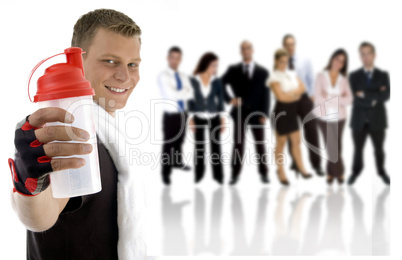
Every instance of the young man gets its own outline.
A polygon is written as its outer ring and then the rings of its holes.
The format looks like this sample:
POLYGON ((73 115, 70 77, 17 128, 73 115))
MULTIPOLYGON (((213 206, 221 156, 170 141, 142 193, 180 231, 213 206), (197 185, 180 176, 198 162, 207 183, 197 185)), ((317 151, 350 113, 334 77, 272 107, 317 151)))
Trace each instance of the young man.
MULTIPOLYGON (((126 220, 125 226, 119 226, 118 215, 135 213, 121 211, 118 188, 128 184, 121 181, 121 170, 126 167, 118 167, 115 154, 107 149, 108 144, 98 141, 98 148, 102 189, 99 193, 78 197, 58 199, 53 197, 49 176, 49 172, 67 169, 78 168, 85 164, 85 160, 77 158, 51 158, 57 156, 65 156, 90 153, 93 147, 89 144, 77 143, 48 143, 54 141, 86 141, 89 137, 87 131, 71 127, 76 135, 69 135, 70 127, 58 126, 42 127, 49 122, 62 122, 71 123, 74 119, 70 113, 58 108, 43 108, 34 112, 17 125, 15 140, 16 146, 15 172, 13 173, 14 189, 12 196, 13 206, 20 219, 27 229, 27 259, 111 259, 124 258, 128 255, 137 257, 145 254, 136 248, 127 247, 124 230, 130 228, 130 219, 126 220), (35 151, 30 147, 31 138, 40 144, 35 151), (38 163, 36 158, 41 156, 50 159, 50 162, 38 163), (31 182, 37 183, 36 189, 29 188, 31 182)), ((108 9, 98 9, 84 15, 76 22, 72 39, 72 46, 81 48, 86 52, 83 56, 83 62, 86 79, 90 82, 95 91, 94 100, 113 117, 117 109, 123 108, 139 80, 140 48, 140 29, 134 21, 123 13, 108 9)))
POLYGON ((243 161, 244 151, 245 134, 248 124, 252 126, 252 131, 256 144, 256 150, 259 156, 258 169, 262 183, 269 183, 268 174, 268 168, 266 164, 264 140, 264 125, 268 116, 269 110, 270 92, 265 83, 269 75, 267 70, 253 61, 253 45, 248 41, 242 41, 240 48, 242 58, 242 62, 238 64, 230 66, 226 72, 222 77, 223 86, 230 85, 235 97, 230 97, 225 88, 225 101, 233 106, 231 111, 231 115, 234 121, 234 138, 235 144, 233 148, 232 159, 232 174, 230 184, 233 185, 237 183, 240 173, 243 161))
MULTIPOLYGON (((294 35, 288 34, 284 36, 282 43, 284 48, 289 54, 289 70, 294 70, 299 78, 306 85, 307 92, 303 94, 298 103, 298 114, 301 122, 303 122, 304 118, 313 110, 314 106, 312 99, 313 91, 313 72, 311 62, 307 59, 301 57, 295 53, 296 41, 294 35)), ((308 143, 313 146, 319 148, 319 140, 317 123, 315 118, 314 118, 303 125, 303 134, 308 143)), ((321 159, 318 153, 309 148, 309 155, 310 163, 318 176, 323 176, 324 173, 321 167, 321 159)), ((292 163, 291 168, 296 171, 298 170, 292 156, 292 163)), ((289 151, 291 151, 291 143, 289 139, 289 151)))
POLYGON ((355 146, 352 173, 348 181, 348 185, 352 185, 360 174, 363 168, 363 150, 367 136, 371 137, 374 146, 376 166, 378 174, 385 184, 389 185, 390 181, 389 177, 384 167, 385 156, 383 148, 385 137, 385 130, 387 127, 387 120, 385 104, 390 98, 390 82, 388 73, 379 69, 374 67, 375 53, 375 49, 374 45, 368 42, 363 42, 359 48, 361 60, 363 64, 363 68, 351 73, 349 78, 354 98, 352 113, 351 124, 354 146, 355 146))
POLYGON ((173 103, 166 103, 163 107, 164 111, 163 118, 163 128, 164 142, 162 150, 162 180, 164 184, 169 185, 171 172, 173 167, 178 167, 185 171, 189 171, 190 167, 184 164, 182 157, 182 146, 185 135, 187 111, 186 105, 188 100, 193 98, 193 93, 188 76, 178 70, 182 56, 182 52, 180 48, 176 46, 169 48, 167 60, 168 62, 168 68, 160 73, 158 79, 158 84, 162 98, 173 103))

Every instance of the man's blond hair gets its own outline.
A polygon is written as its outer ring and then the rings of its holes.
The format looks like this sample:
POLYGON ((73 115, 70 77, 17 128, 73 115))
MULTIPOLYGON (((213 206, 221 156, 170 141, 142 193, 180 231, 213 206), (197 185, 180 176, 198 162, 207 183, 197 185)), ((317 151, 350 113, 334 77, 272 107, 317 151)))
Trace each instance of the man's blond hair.
POLYGON ((127 37, 132 37, 137 36, 141 43, 141 30, 139 26, 129 17, 123 13, 112 9, 96 9, 96 10, 89 12, 78 19, 74 27, 73 35, 71 43, 71 47, 79 47, 87 52, 93 38, 96 32, 99 28, 103 28, 117 33, 127 37))

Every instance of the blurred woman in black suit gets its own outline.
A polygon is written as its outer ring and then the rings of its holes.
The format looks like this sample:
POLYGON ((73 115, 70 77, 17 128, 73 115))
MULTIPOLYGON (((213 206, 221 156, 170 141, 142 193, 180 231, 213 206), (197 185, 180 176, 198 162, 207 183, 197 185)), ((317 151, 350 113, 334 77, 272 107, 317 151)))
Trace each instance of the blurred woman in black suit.
POLYGON ((194 76, 190 80, 191 84, 193 88, 194 98, 189 101, 190 125, 191 130, 195 133, 195 140, 196 142, 194 155, 195 171, 195 182, 198 183, 204 177, 205 167, 209 161, 212 163, 213 179, 222 185, 224 176, 222 164, 220 158, 221 154, 220 139, 220 134, 225 128, 221 125, 225 122, 218 114, 224 110, 223 101, 224 103, 223 87, 221 81, 216 76, 218 65, 218 57, 213 53, 208 52, 202 56, 194 72, 194 76), (207 162, 205 160, 205 128, 209 134, 209 138, 211 145, 211 155, 207 162))

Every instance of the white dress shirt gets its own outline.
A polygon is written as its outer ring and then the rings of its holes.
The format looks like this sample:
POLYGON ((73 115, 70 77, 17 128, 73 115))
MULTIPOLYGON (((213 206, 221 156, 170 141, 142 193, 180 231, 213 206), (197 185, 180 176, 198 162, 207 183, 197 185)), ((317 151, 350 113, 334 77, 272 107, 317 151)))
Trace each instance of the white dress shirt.
POLYGON ((251 61, 251 62, 247 64, 248 63, 242 62, 243 73, 244 71, 245 73, 246 65, 248 65, 248 77, 251 78, 253 74, 255 66, 255 62, 253 61, 251 61))
POLYGON ((179 113, 179 108, 178 101, 183 101, 184 105, 184 110, 188 109, 187 108, 187 101, 193 97, 193 90, 188 76, 184 73, 177 71, 182 84, 182 89, 180 90, 177 89, 177 83, 175 75, 175 71, 170 68, 167 68, 159 74, 158 79, 158 85, 160 90, 161 98, 172 102, 167 102, 163 104, 163 111, 170 113, 179 113))
POLYGON ((364 67, 364 71, 367 76, 367 73, 369 73, 369 75, 370 79, 372 79, 373 73, 374 68, 372 68, 368 69, 364 67))
POLYGON ((311 62, 307 59, 299 56, 299 55, 294 54, 292 58, 293 58, 293 62, 296 74, 304 84, 309 95, 310 96, 314 95, 313 94, 313 88, 314 82, 313 75, 313 70, 311 62))

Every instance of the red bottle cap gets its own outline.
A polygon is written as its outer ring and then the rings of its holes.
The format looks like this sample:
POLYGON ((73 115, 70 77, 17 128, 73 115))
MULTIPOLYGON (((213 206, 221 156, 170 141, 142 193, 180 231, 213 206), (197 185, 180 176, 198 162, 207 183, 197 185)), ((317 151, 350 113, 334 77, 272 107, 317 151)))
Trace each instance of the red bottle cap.
POLYGON ((64 50, 64 53, 57 54, 53 56, 43 60, 35 66, 30 75, 28 85, 28 96, 29 94, 29 83, 34 72, 44 62, 51 58, 62 54, 66 55, 67 62, 55 64, 46 69, 44 75, 39 78, 37 82, 37 92, 34 98, 34 102, 38 102, 50 100, 82 96, 93 95, 95 94, 94 90, 91 86, 89 81, 85 79, 82 58, 83 49, 76 47, 72 47, 64 50))

